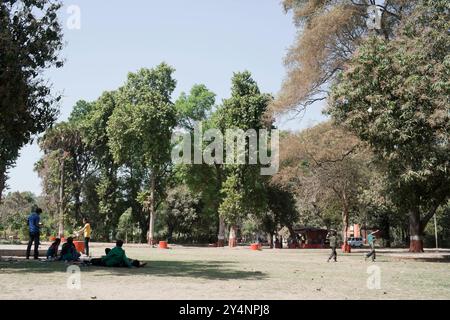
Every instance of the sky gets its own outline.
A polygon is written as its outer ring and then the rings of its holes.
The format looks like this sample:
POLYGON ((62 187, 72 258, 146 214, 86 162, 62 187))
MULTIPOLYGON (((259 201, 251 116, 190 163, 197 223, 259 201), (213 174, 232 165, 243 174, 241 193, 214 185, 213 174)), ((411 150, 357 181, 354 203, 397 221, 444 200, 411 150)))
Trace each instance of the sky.
MULTIPOLYGON (((176 69, 177 88, 173 94, 174 101, 182 91, 188 92, 194 84, 202 83, 217 94, 217 103, 229 96, 233 72, 249 70, 259 85, 261 90, 276 95, 286 74, 282 59, 295 38, 296 32, 291 16, 284 13, 280 0, 127 0, 66 0, 60 12, 60 20, 64 27, 65 46, 60 56, 66 60, 63 68, 46 72, 46 76, 53 85, 53 90, 63 95, 58 122, 66 120, 76 102, 81 99, 89 101, 96 100, 103 91, 116 89, 124 83, 128 72, 134 72, 141 68, 151 68, 164 61, 176 69), (79 22, 79 28, 73 28, 79 22)), ((15 167, 9 171, 8 191, 31 191, 37 195, 41 194, 41 182, 33 168, 42 154, 35 142, 23 148, 15 167)), ((286 116, 276 121, 279 128, 289 130, 300 130, 325 119, 321 113, 322 105, 315 105, 301 117, 286 116)))

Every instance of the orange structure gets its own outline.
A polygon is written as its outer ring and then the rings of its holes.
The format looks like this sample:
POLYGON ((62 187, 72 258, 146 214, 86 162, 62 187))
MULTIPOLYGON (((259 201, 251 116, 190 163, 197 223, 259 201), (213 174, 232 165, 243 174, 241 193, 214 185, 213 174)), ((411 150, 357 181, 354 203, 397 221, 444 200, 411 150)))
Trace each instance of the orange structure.
POLYGON ((159 244, 159 248, 164 249, 168 249, 168 245, 167 241, 160 241, 159 244))
POLYGON ((79 253, 83 253, 85 250, 85 246, 84 241, 74 241, 73 243, 76 249, 79 253))
POLYGON ((256 250, 254 251, 258 250, 261 250, 262 248, 262 247, 260 243, 254 243, 252 245, 251 243, 250 249, 252 250, 256 250))

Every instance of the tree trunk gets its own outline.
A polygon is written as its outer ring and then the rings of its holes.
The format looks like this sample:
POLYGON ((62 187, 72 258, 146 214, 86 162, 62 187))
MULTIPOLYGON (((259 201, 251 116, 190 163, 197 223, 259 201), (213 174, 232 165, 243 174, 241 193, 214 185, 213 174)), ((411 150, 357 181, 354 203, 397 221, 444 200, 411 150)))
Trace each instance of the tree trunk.
POLYGON ((147 219, 146 213, 141 203, 137 200, 140 189, 141 181, 141 176, 138 170, 135 170, 131 164, 127 164, 130 173, 129 180, 129 191, 127 194, 127 198, 128 206, 131 207, 133 220, 138 222, 139 226, 141 232, 139 236, 139 243, 146 243, 148 240, 148 229, 149 223, 147 219))
MULTIPOLYGON (((222 186, 222 168, 220 164, 215 164, 216 176, 216 184, 217 200, 215 203, 215 211, 218 215, 218 211, 220 206, 221 199, 219 195, 220 195, 220 191, 222 186)), ((225 245, 225 231, 226 227, 224 219, 219 215, 219 226, 217 243, 217 247, 224 247, 225 245)))
POLYGON ((173 237, 173 235, 174 227, 170 225, 168 227, 167 237, 167 241, 170 243, 172 243, 173 237))
POLYGON ((221 217, 219 217, 219 227, 218 238, 217 247, 224 247, 225 243, 225 228, 226 228, 224 219, 221 217))
POLYGON ((295 233, 292 225, 287 227, 289 228, 288 229, 290 233, 290 235, 292 239, 292 243, 297 249, 298 245, 298 242, 297 237, 295 233))
POLYGON ((6 185, 6 168, 3 167, 3 165, 0 169, 0 205, 2 202, 2 195, 6 185))
POLYGON ((272 250, 273 247, 273 234, 269 233, 267 233, 267 238, 269 245, 272 250))
POLYGON ((81 202, 81 188, 77 186, 75 189, 74 194, 74 208, 76 220, 77 219, 81 221, 83 217, 82 218, 81 207, 82 203, 81 202))
POLYGON ((229 241, 229 247, 236 247, 237 245, 237 227, 236 225, 232 225, 230 228, 229 241))
POLYGON ((65 183, 64 174, 65 169, 64 160, 63 158, 60 163, 60 180, 59 201, 59 217, 58 234, 59 238, 63 237, 64 235, 64 213, 65 209, 64 198, 64 191, 65 183))
POLYGON ((424 252, 423 247, 423 232, 420 219, 420 213, 418 209, 415 209, 410 211, 410 218, 409 216, 410 223, 410 247, 409 251, 411 252, 418 253, 424 252))
POLYGON ((343 224, 343 242, 342 251, 346 253, 350 253, 351 252, 351 248, 347 241, 348 237, 349 221, 349 213, 348 206, 346 202, 346 197, 344 193, 344 199, 342 216, 343 224))
POLYGON ((391 242, 390 227, 390 223, 389 216, 385 216, 384 219, 382 235, 385 241, 385 247, 390 248, 391 246, 391 242))
POLYGON ((154 203, 155 197, 155 180, 154 173, 152 173, 150 184, 150 194, 148 207, 149 213, 149 225, 148 240, 148 244, 153 245, 154 241, 154 234, 155 214, 155 210, 154 212, 155 207, 154 203))

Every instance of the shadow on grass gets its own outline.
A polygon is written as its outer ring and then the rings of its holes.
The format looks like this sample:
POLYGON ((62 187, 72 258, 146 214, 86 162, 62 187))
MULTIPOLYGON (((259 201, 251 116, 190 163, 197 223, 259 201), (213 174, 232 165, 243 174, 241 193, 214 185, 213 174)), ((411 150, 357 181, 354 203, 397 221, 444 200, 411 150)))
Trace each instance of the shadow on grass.
MULTIPOLYGON (((119 276, 123 277, 144 276, 173 277, 177 277, 196 278, 212 280, 231 280, 235 279, 250 280, 260 280, 265 279, 267 275, 259 271, 249 271, 236 269, 229 266, 234 262, 222 261, 209 261, 205 262, 199 261, 147 261, 147 265, 142 268, 112 268, 89 266, 80 266, 82 273, 87 272, 94 276, 119 276)), ((0 274, 4 273, 14 274, 33 273, 40 274, 58 272, 58 273, 65 272, 68 266, 62 262, 42 262, 18 260, 19 261, 0 261, 0 274)))
POLYGON ((418 262, 437 263, 450 263, 450 256, 436 257, 398 257, 394 256, 396 257, 391 257, 391 259, 396 261, 411 262, 418 262))

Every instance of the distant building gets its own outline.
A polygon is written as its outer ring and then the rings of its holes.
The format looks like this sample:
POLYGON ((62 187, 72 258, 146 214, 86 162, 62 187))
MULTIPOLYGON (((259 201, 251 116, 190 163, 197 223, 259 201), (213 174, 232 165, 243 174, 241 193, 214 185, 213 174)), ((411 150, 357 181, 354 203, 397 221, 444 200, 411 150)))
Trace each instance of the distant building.
POLYGON ((303 249, 312 248, 326 248, 327 246, 326 237, 329 231, 325 229, 316 228, 312 227, 297 227, 293 229, 295 233, 296 233, 300 248, 305 248, 303 249))

